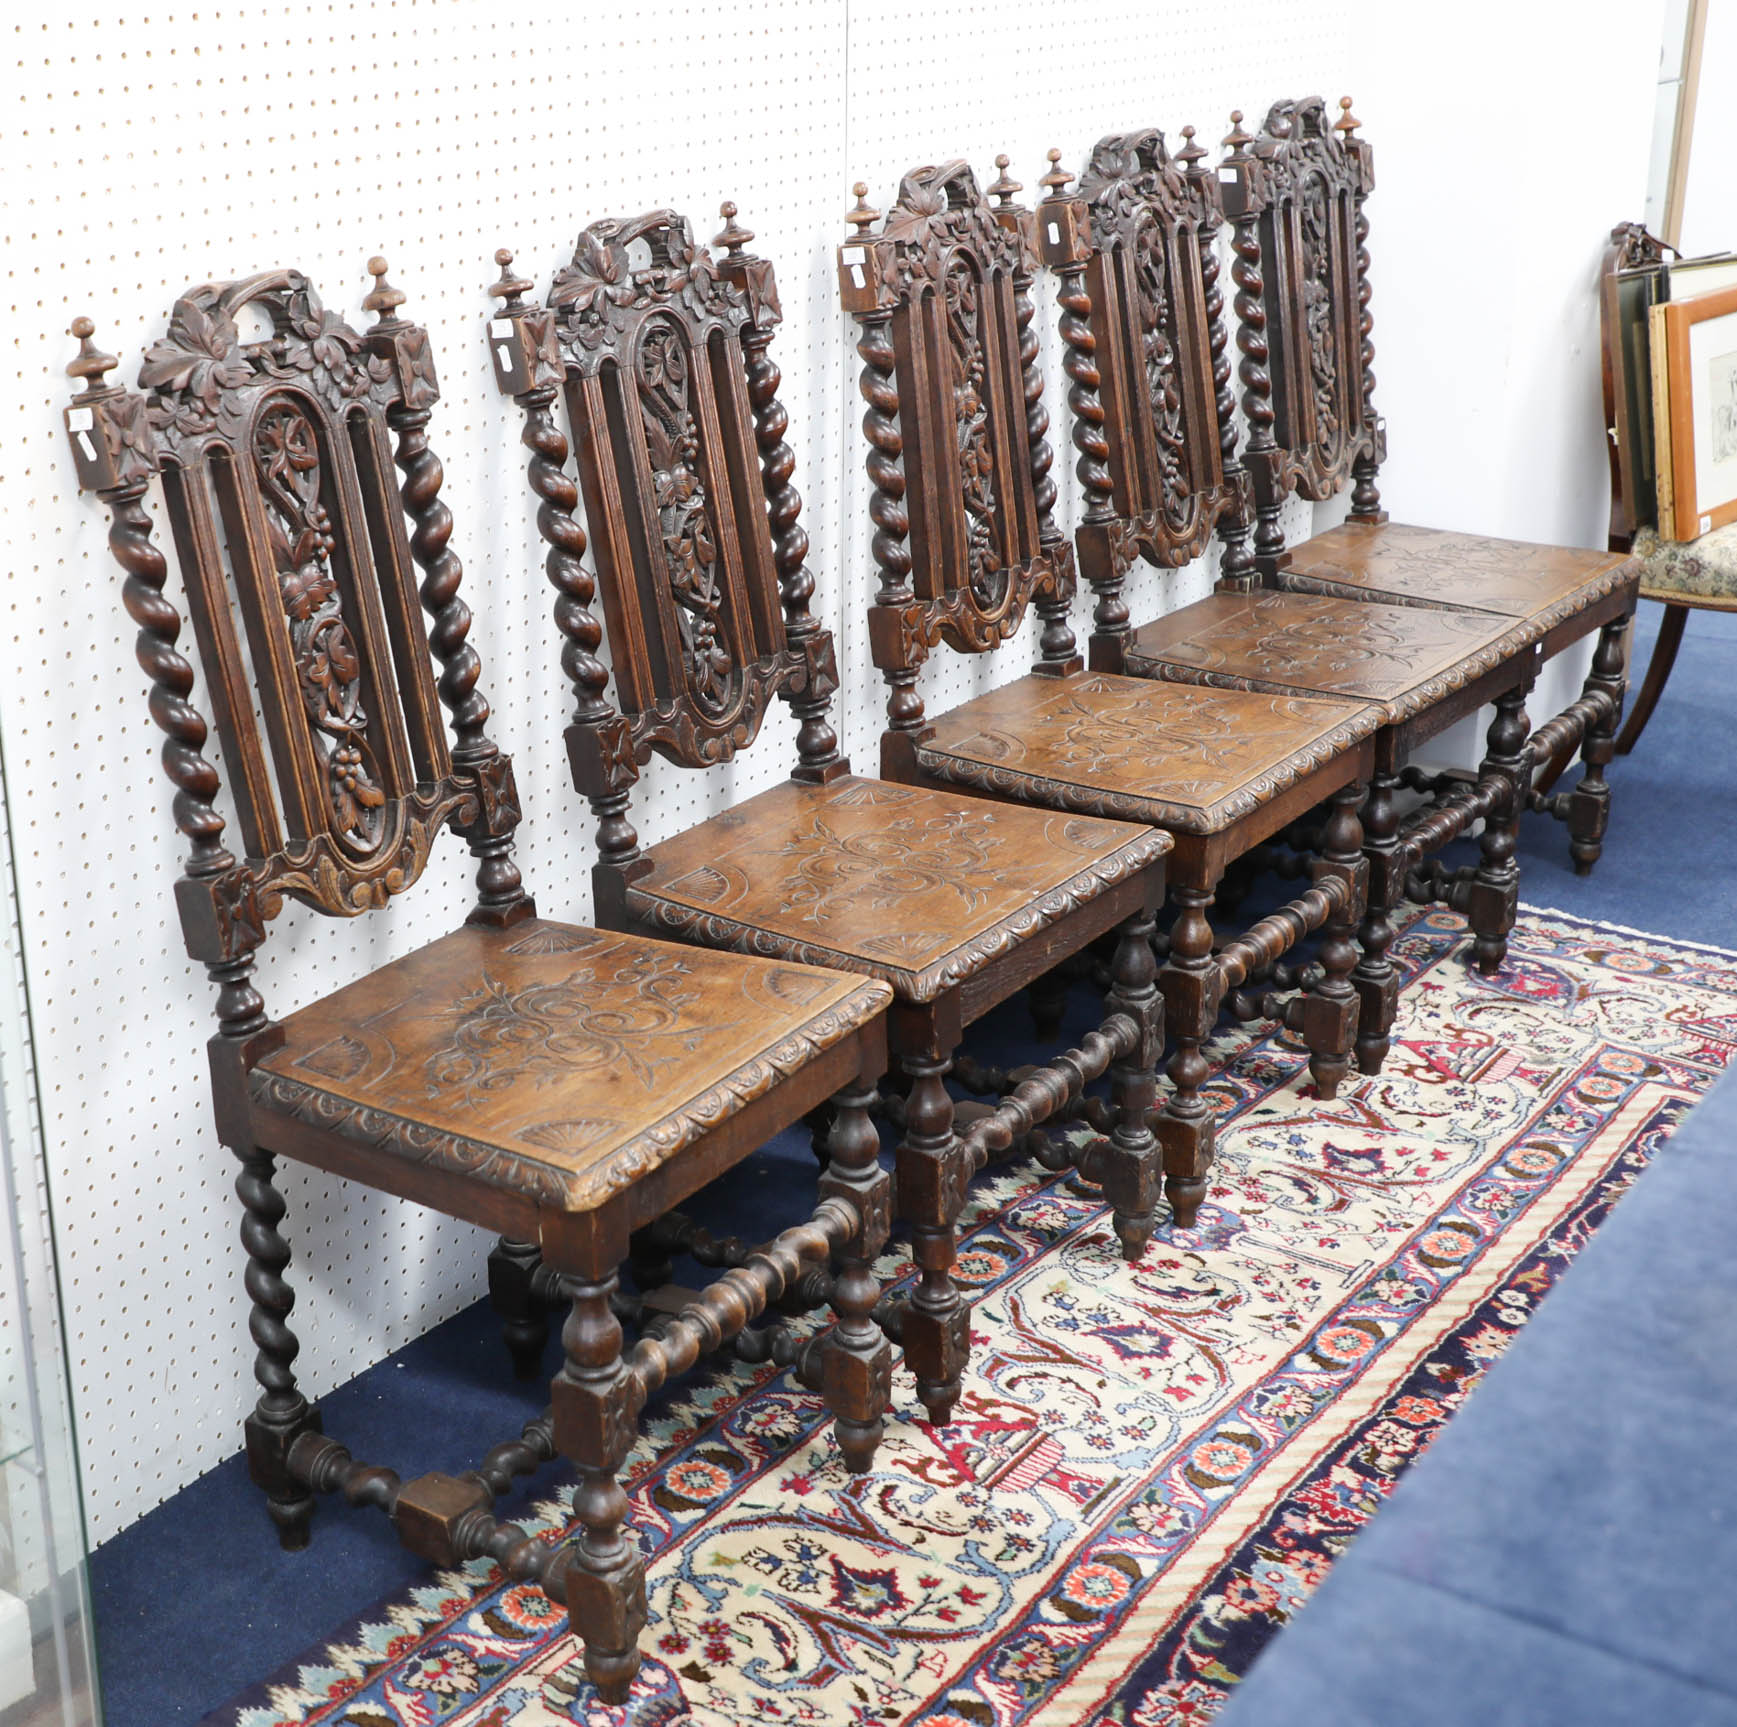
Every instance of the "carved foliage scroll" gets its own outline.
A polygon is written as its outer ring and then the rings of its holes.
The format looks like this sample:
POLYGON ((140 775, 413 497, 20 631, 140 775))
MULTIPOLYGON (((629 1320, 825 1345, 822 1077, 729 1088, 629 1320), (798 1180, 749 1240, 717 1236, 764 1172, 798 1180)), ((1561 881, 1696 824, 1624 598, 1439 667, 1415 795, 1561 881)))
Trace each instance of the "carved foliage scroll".
POLYGON ((1225 479, 1214 370, 1225 343, 1217 315, 1215 239, 1222 215, 1215 181, 1196 166, 1203 153, 1191 142, 1179 157, 1172 157, 1159 130, 1104 137, 1096 146, 1076 194, 1058 192, 1039 209, 1040 227, 1052 206, 1072 207, 1068 231, 1084 238, 1051 265, 1084 272, 1085 323, 1064 320, 1063 335, 1076 346, 1089 339, 1100 386, 1097 402, 1075 400, 1075 411, 1101 415, 1117 524, 1101 552, 1094 541, 1088 568, 1098 584, 1116 579, 1105 563, 1121 566, 1137 551, 1161 566, 1180 565, 1201 553, 1219 516, 1239 508, 1240 489, 1225 479))
POLYGON ((989 383, 983 331, 984 293, 970 258, 956 252, 948 262, 944 279, 945 321, 960 488, 964 507, 969 583, 981 606, 988 611, 997 607, 1005 589, 995 472, 996 455, 987 399, 989 383))
POLYGON ((108 419, 160 464, 187 597, 248 858, 220 877, 185 885, 181 903, 191 948, 212 959, 254 944, 287 897, 343 917, 374 907, 418 879, 440 826, 479 823, 504 836, 518 819, 509 763, 495 753, 476 769, 454 773, 394 462, 393 433, 406 421, 419 427, 439 393, 425 331, 396 317, 397 291, 387 289, 382 321, 363 335, 325 307, 304 275, 287 269, 193 289, 176 304, 166 336, 146 351, 137 397, 116 393, 108 419), (265 317, 266 334, 243 339, 239 316, 250 307, 265 317))
POLYGON ((614 663, 616 695, 638 760, 654 749, 690 766, 720 762, 753 742, 772 696, 806 689, 809 658, 788 642, 751 395, 748 344, 762 350, 782 315, 769 265, 734 253, 722 269, 677 212, 658 209, 635 219, 594 222, 580 237, 572 263, 558 274, 549 298, 614 663))
POLYGON ((913 668, 939 640, 967 652, 991 648, 1015 633, 1033 599, 1067 604, 1075 573, 1059 538, 1051 545, 1035 476, 1050 463, 1043 413, 1022 357, 1030 280, 1037 264, 1029 212, 1007 201, 992 207, 967 163, 956 161, 907 173, 879 234, 862 234, 839 249, 839 276, 844 305, 861 320, 870 476, 877 489, 875 553, 884 580, 870 623, 874 658, 883 669, 913 668))
POLYGON ((1358 463, 1378 464, 1386 451, 1372 403, 1373 378, 1362 202, 1373 186, 1372 156, 1348 115, 1334 126, 1320 97, 1274 104, 1256 137, 1239 134, 1223 171, 1238 230, 1239 280, 1245 354, 1253 343, 1267 363, 1244 369, 1245 406, 1252 428, 1271 427, 1273 448, 1263 434, 1250 442, 1250 464, 1265 509, 1293 490, 1318 501, 1330 497, 1349 480, 1358 463))
POLYGON ((252 454, 264 504, 274 572, 289 632, 295 672, 303 707, 324 770, 325 792, 335 835, 346 847, 366 854, 378 845, 386 796, 371 745, 361 697, 362 659, 346 619, 331 561, 335 543, 330 514, 322 498, 325 465, 315 424, 293 398, 279 396, 262 407, 252 428, 252 454))

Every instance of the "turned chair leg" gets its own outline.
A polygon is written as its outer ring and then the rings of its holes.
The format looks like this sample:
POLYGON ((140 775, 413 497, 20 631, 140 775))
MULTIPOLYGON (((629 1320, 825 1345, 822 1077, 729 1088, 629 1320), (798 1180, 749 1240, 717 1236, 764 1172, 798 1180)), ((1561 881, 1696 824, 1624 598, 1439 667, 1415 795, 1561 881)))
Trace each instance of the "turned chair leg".
POLYGON ((949 1053, 902 1054, 900 1064, 913 1081, 906 1106, 905 1131, 896 1153, 897 1187, 900 1208, 912 1229, 911 1252, 919 1274, 916 1288, 904 1314, 901 1341, 905 1356, 917 1380, 918 1395, 933 1425, 946 1426, 957 1402, 969 1349, 969 1309, 950 1275, 957 1253, 957 1216, 964 1199, 968 1179, 954 1130, 954 1103, 943 1082, 952 1065, 949 1053))
POLYGON ((1636 746, 1666 686, 1683 639, 1690 608, 1683 605, 1667 604, 1647 670, 1631 711, 1616 741, 1615 753, 1627 756, 1636 746))
POLYGON ((488 1257, 488 1279, 491 1304, 502 1323, 503 1334, 517 1379, 531 1379, 540 1373, 550 1322, 544 1304, 534 1292, 533 1279, 542 1257, 537 1244, 501 1238, 488 1257))
POLYGON ((809 1132, 811 1148, 818 1164, 824 1169, 830 1157, 829 1145, 836 1112, 835 1102, 829 1099, 804 1115, 803 1122, 809 1132))
POLYGON ((1166 1030, 1174 1049, 1168 1070, 1173 1089, 1156 1121, 1167 1191, 1175 1225, 1192 1228, 1208 1189, 1207 1177, 1214 1159, 1215 1123, 1210 1106, 1199 1090, 1211 1070, 1200 1049, 1215 1025, 1223 993, 1222 978, 1212 956, 1213 932, 1206 913, 1214 901, 1213 887, 1176 886, 1172 892, 1179 908, 1170 933, 1170 952, 1158 979, 1165 1003, 1166 1030))
POLYGON ((1617 732, 1626 686, 1624 645, 1632 617, 1625 615, 1606 624, 1601 631, 1586 688, 1604 691, 1610 698, 1610 711, 1588 728, 1581 750, 1584 772, 1570 795, 1567 821, 1574 872, 1582 877, 1590 873, 1600 858, 1608 825, 1611 793, 1604 774, 1615 753, 1617 732))
POLYGON ((1398 776, 1382 767, 1373 776, 1362 813, 1363 851, 1368 864, 1365 907, 1357 934, 1358 957, 1350 979, 1358 998, 1356 1053, 1360 1073, 1378 1075, 1388 1054, 1398 1001, 1398 973, 1387 952, 1396 935, 1392 919, 1402 896, 1407 859, 1398 839, 1398 816, 1395 794, 1400 783, 1398 776))
POLYGON ((309 1486, 290 1472, 289 1449, 303 1432, 321 1432, 320 1414, 298 1388, 292 1367, 300 1346, 287 1321, 296 1297, 283 1276, 291 1251, 277 1229, 286 1211, 285 1201, 274 1185, 275 1163, 272 1154, 256 1149, 240 1154, 242 1167, 234 1188, 244 1207, 241 1237, 248 1256, 244 1284, 251 1299, 250 1330, 257 1347, 253 1373, 263 1392, 244 1426, 250 1477, 266 1493, 268 1510, 283 1550, 294 1551, 307 1547, 315 1498, 309 1486))
POLYGON ((1505 959, 1508 938, 1517 916, 1519 871, 1516 859, 1518 828, 1529 790, 1528 718, 1524 706, 1532 685, 1528 680, 1503 693, 1496 702, 1496 711, 1486 737, 1486 754, 1479 768, 1479 779, 1497 778, 1504 790, 1485 815, 1480 842, 1480 860, 1469 890, 1465 915, 1474 935, 1474 959, 1482 975, 1495 976, 1505 959))
POLYGON ((639 1636, 647 1617, 644 1562, 636 1538, 625 1526, 630 1503, 616 1475, 637 1433, 637 1384, 622 1358, 622 1328, 609 1303, 618 1281, 612 1272, 601 1280, 568 1279, 572 1305, 561 1335, 567 1360, 551 1386, 556 1445, 581 1472, 573 1507, 582 1527, 571 1542, 572 1562, 566 1570, 566 1599, 572 1631, 583 1642, 586 1673, 605 1703, 623 1704, 640 1665, 639 1636))
POLYGON ((1326 921, 1318 953, 1322 975, 1310 990, 1303 1007, 1303 1039, 1310 1052, 1310 1073, 1320 1099, 1332 1101, 1349 1069, 1359 1023, 1359 994, 1349 978, 1360 957, 1351 937, 1362 920, 1369 867, 1362 854, 1363 830, 1357 813, 1364 796, 1363 786, 1353 783, 1334 794, 1332 810, 1324 830, 1322 853, 1314 871, 1317 883, 1336 880, 1344 886, 1344 901, 1326 921))
POLYGON ((1124 1257, 1136 1261, 1148 1246, 1156 1225, 1156 1210, 1162 1188, 1163 1158, 1151 1125, 1157 1094, 1156 1068, 1163 1051, 1163 1003, 1157 987, 1158 970, 1151 946, 1156 919, 1144 912, 1122 924, 1114 956, 1106 1012, 1129 1015, 1141 1030, 1135 1049, 1110 1067, 1109 1081, 1115 1118, 1100 1168, 1101 1185, 1112 1210, 1113 1226, 1124 1257))
POLYGON ((881 1291, 872 1267, 887 1242, 890 1227, 891 1177, 879 1166, 879 1137, 867 1109, 877 1094, 872 1084, 839 1092, 830 1132, 828 1165, 819 1182, 820 1196, 848 1199, 862 1220, 861 1227, 839 1251, 831 1305, 838 1321, 827 1339, 822 1366, 822 1388, 848 1472, 861 1475, 871 1468, 891 1398, 892 1349, 872 1315, 881 1291))

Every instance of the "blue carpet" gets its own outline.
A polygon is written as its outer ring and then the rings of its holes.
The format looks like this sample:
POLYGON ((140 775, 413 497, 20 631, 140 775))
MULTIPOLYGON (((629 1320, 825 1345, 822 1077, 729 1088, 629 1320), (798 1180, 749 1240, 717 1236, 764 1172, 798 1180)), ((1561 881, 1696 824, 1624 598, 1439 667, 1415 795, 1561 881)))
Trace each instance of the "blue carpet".
MULTIPOLYGON (((1613 791, 1612 822, 1603 857, 1589 878, 1573 875, 1564 826, 1534 815, 1522 825, 1519 853, 1522 899, 1532 905, 1737 950, 1737 802, 1727 774, 1737 758, 1737 613, 1693 612, 1672 678, 1633 754, 1617 758, 1608 775, 1613 791)), ((1644 601, 1636 619, 1632 680, 1638 687, 1653 646, 1664 608, 1644 601)), ((1578 763, 1559 783, 1559 790, 1578 778, 1578 763)))
POLYGON ((1287 1630, 1262 1656, 1218 1720, 1230 1727, 1501 1727, 1737 1724, 1737 1667, 1730 1645, 1730 1578, 1737 1561, 1737 1510, 1729 1490, 1730 1460, 1737 1452, 1737 1269, 1729 1250, 1730 1219, 1737 1206, 1737 1073, 1728 1074, 1706 1097, 1579 1256, 1571 1272, 1287 1630))
MULTIPOLYGON (((426 1567, 403 1552, 380 1516, 322 1502, 309 1551, 288 1556, 278 1551, 239 1453, 99 1548, 90 1568, 108 1727, 163 1727, 195 1721, 392 1592, 426 1576, 426 1567)), ((1573 876, 1562 826, 1534 817, 1521 830, 1522 896, 1531 904, 1737 949, 1737 899, 1730 860, 1737 856, 1737 817, 1728 788, 1711 776, 1731 760, 1737 713, 1737 615, 1696 613, 1671 683, 1636 753, 1615 763, 1613 823, 1604 857, 1591 879, 1573 876)), ((392 1463, 403 1475, 466 1466, 543 1406, 545 1386, 516 1387, 509 1377, 494 1320, 484 1303, 458 1316, 322 1399, 327 1426, 363 1458, 392 1463)), ((812 1194, 813 1167, 804 1136, 784 1135, 721 1182, 696 1213, 746 1234, 765 1234, 773 1195, 791 1212, 812 1194)), ((1022 1008, 1012 1003, 984 1022, 974 1048, 1009 1063, 1036 1057, 1022 1008)), ((1636 637, 1637 681, 1656 632, 1659 608, 1644 606, 1636 637)), ((1637 1700, 1634 1720, 1691 1719, 1637 1700)), ((1077 990, 1068 1033, 1085 1030, 1089 1004, 1077 990)))

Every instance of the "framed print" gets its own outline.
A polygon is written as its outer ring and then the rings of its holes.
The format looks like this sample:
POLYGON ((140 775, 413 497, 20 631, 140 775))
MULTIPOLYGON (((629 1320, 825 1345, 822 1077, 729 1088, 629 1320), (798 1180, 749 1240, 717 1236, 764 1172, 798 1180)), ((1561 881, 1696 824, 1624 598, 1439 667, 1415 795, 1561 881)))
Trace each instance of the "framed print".
POLYGON ((1680 541, 1692 540, 1737 518, 1737 286, 1690 299, 1669 301, 1652 309, 1660 533, 1680 541))

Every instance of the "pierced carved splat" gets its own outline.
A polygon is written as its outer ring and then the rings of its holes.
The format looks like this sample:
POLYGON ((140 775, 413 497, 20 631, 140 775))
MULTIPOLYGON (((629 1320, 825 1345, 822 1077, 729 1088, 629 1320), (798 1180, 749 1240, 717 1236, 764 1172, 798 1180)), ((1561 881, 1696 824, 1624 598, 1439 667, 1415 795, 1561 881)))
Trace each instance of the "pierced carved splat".
POLYGON ((116 514, 115 550, 134 579, 127 591, 160 718, 171 691, 177 748, 203 748, 205 723, 187 701, 192 670, 174 647, 180 616, 161 591, 167 566, 152 544, 142 497, 152 475, 160 475, 246 855, 239 860, 221 846, 215 770, 170 768, 180 790, 176 820, 195 842, 181 905, 191 951, 215 963, 252 950, 286 897, 346 917, 376 906, 417 879, 442 824, 464 831, 480 860, 481 916, 509 921, 528 910, 509 846, 518 815, 509 762, 489 740, 457 559, 446 548, 451 518, 439 500, 440 468, 425 442, 429 408, 439 395, 425 332, 396 315, 402 299, 375 260, 377 324, 361 334, 324 306, 306 277, 291 269, 191 289, 176 303, 167 334, 145 353, 138 394, 101 381, 115 362, 86 349, 71 369, 87 383, 68 415, 81 482, 101 492, 116 514), (243 341, 238 320, 248 308, 264 315, 269 334, 243 341))
POLYGON ((1156 128, 1100 139, 1076 192, 1067 192, 1070 176, 1053 166, 1036 222, 1045 261, 1058 273, 1078 469, 1088 506, 1079 540, 1083 567, 1097 594, 1095 652, 1120 639, 1128 625, 1121 584, 1136 554, 1159 567, 1180 567, 1204 552, 1217 521, 1242 511, 1240 472, 1232 463, 1235 441, 1228 377, 1215 242, 1223 218, 1215 180, 1199 166, 1204 155, 1187 127, 1185 148, 1174 157, 1156 128))
MULTIPOLYGON (((582 789, 599 798, 624 790, 653 750, 691 767, 717 763, 752 743, 775 694, 822 709, 835 684, 829 639, 807 612, 806 552, 775 393, 778 378, 765 353, 781 313, 771 266, 741 250, 751 235, 731 225, 721 237, 730 251, 718 262, 679 213, 659 209, 635 219, 594 222, 581 234, 572 263, 557 273, 546 309, 524 303, 525 284, 505 279, 495 352, 501 385, 525 405, 545 468, 564 468, 568 446, 546 412, 555 388, 564 389, 613 657, 618 711, 603 694, 607 679, 580 660, 568 666, 582 697, 573 748, 582 789)), ((574 558, 587 544, 558 476, 533 465, 532 483, 544 498, 543 529, 560 556, 574 558)), ((551 577, 588 615, 592 585, 582 570, 551 567, 551 577)), ((570 610, 561 627, 576 641, 597 628, 570 610)), ((808 737, 816 762, 835 747, 808 737)))
POLYGON ((368 719, 361 700, 362 660, 346 618, 331 558, 336 544, 331 517, 320 497, 327 485, 317 432, 304 410, 288 399, 271 402, 259 415, 252 429, 252 450, 280 598, 289 627, 292 659, 315 748, 321 761, 333 832, 343 847, 364 854, 375 849, 381 838, 386 797, 379 765, 368 739, 368 719))
POLYGON ((861 204, 849 217, 858 234, 838 250, 842 302, 860 321, 869 462, 881 586, 870 619, 874 660, 890 678, 895 727, 911 730, 920 718, 910 678, 937 642, 968 652, 990 650, 1015 632, 1034 601, 1046 620, 1040 654, 1045 668, 1076 664, 1065 616, 1074 580, 1071 553, 1053 523, 1054 489, 1030 292, 1036 261, 1028 211, 1011 201, 1019 187, 1002 175, 985 196, 968 164, 957 161, 908 173, 878 235, 868 231, 879 215, 861 204))
POLYGON ((1374 382, 1364 201, 1374 184, 1372 151, 1358 136, 1347 97, 1340 120, 1330 123, 1321 97, 1274 103, 1257 135, 1245 134, 1236 115, 1221 171, 1225 204, 1235 226, 1237 313, 1242 329, 1244 405, 1251 431, 1246 456, 1261 517, 1255 550, 1270 557, 1283 548, 1277 509, 1292 492, 1315 501, 1330 498, 1355 477, 1354 513, 1362 520, 1380 519, 1374 474, 1385 453, 1383 428, 1373 409, 1374 382))
POLYGON ((944 279, 946 347, 961 494, 965 515, 966 553, 969 585, 983 611, 995 611, 1007 585, 1001 559, 994 436, 987 402, 988 369, 983 330, 984 293, 970 259, 956 254, 949 262, 944 279))

